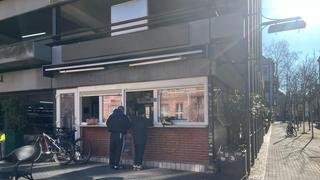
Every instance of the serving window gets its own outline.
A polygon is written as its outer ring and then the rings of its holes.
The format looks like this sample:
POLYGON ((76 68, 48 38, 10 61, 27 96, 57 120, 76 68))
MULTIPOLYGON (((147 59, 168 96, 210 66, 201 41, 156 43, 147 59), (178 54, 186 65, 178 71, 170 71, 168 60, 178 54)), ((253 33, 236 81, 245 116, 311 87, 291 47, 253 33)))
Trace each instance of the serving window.
POLYGON ((158 90, 158 106, 161 108, 158 108, 159 113, 158 123, 162 123, 165 121, 169 121, 173 124, 201 123, 205 123, 204 112, 204 105, 205 101, 204 100, 205 94, 204 87, 187 87, 183 88, 165 89, 158 90))
POLYGON ((84 87, 79 87, 77 91, 79 94, 79 103, 77 107, 79 107, 79 124, 84 125, 95 125, 104 126, 107 119, 118 106, 124 106, 127 116, 130 118, 137 115, 137 109, 144 109, 144 114, 150 126, 161 127, 164 125, 167 127, 183 126, 192 127, 202 127, 208 125, 207 108, 206 103, 207 105, 207 79, 202 77, 203 78, 191 78, 171 80, 154 81, 150 82, 119 84, 84 87), (170 122, 166 124, 162 122, 170 122))
POLYGON ((81 124, 92 125, 104 125, 109 116, 112 114, 113 110, 122 105, 122 95, 120 94, 106 95, 91 95, 95 93, 91 93, 90 96, 84 96, 80 97, 80 110, 81 124))
POLYGON ((102 113, 103 115, 102 120, 104 124, 108 118, 112 113, 114 109, 115 109, 119 106, 122 105, 122 96, 120 95, 104 95, 106 96, 102 96, 102 113))
POLYGON ((99 116, 99 96, 92 96, 88 97, 83 97, 81 98, 82 112, 82 122, 85 122, 94 121, 98 122, 99 116))

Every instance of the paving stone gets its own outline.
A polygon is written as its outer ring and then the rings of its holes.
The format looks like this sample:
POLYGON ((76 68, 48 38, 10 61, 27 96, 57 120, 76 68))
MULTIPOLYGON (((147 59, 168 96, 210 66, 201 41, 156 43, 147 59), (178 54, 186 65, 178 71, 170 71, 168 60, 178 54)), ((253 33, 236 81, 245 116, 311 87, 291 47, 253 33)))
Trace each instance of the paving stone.
MULTIPOLYGON (((264 142, 249 176, 249 180, 316 180, 320 179, 320 130, 315 129, 315 138, 311 141, 311 131, 307 131, 307 134, 301 134, 301 127, 297 137, 286 137, 285 130, 287 124, 273 124, 269 132, 264 138, 264 142)), ((163 179, 200 180, 212 179, 217 180, 233 180, 240 179, 222 174, 199 173, 187 171, 169 170, 170 169, 153 168, 145 169, 141 171, 132 171, 130 167, 127 167, 121 170, 115 170, 108 168, 107 163, 91 163, 82 165, 76 164, 61 166, 53 162, 47 162, 45 163, 36 164, 34 170, 34 179, 41 180, 67 180, 71 179, 78 180, 89 180, 94 179, 104 180, 149 179, 159 180, 163 179)))
MULTIPOLYGON (((252 169, 249 179, 254 180, 320 180, 320 130, 314 128, 314 139, 311 138, 311 131, 308 131, 308 127, 306 122, 306 134, 302 134, 302 128, 299 129, 297 137, 286 137, 286 123, 278 123, 272 125, 270 140, 268 143, 267 154, 262 147, 260 154, 258 155, 258 159, 252 169), (261 164, 266 161, 265 165, 261 164)), ((264 146, 267 141, 265 141, 264 146)))

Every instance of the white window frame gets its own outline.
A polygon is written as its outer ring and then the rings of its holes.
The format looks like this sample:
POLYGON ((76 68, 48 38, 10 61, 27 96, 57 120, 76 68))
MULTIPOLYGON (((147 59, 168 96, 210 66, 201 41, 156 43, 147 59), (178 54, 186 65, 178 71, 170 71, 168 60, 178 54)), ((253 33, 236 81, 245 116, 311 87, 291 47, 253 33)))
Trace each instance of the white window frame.
MULTIPOLYGON (((157 89, 157 97, 158 95, 158 91, 161 90, 173 89, 190 88, 195 87, 199 87, 203 86, 204 88, 204 121, 202 122, 180 122, 176 124, 169 126, 176 127, 185 127, 183 126, 190 127, 195 127, 199 126, 200 127, 207 126, 208 124, 208 82, 206 77, 205 80, 206 82, 203 84, 199 84, 193 85, 191 84, 187 86, 182 86, 166 87, 157 89)), ((159 115, 154 121, 154 126, 157 127, 161 127, 163 126, 158 120, 159 115)), ((159 103, 158 97, 157 98, 157 108, 160 108, 159 103)), ((158 109, 157 110, 158 112, 158 109)))
MULTIPOLYGON (((80 123, 78 123, 82 126, 106 126, 105 122, 103 122, 103 96, 113 96, 120 95, 122 100, 122 106, 123 104, 123 92, 121 89, 121 93, 107 93, 107 92, 102 94, 98 94, 94 95, 95 94, 87 95, 79 95, 79 105, 78 103, 79 111, 79 115, 80 123), (99 98, 99 113, 98 124, 96 125, 87 125, 87 123, 86 122, 82 122, 82 107, 81 98, 84 97, 92 97, 94 96, 98 96, 99 98)), ((79 91, 82 92, 87 92, 85 91, 79 91)), ((90 90, 87 91, 90 92, 90 90)))
POLYGON ((177 103, 176 106, 176 110, 175 115, 179 117, 177 118, 180 119, 180 116, 182 118, 184 114, 183 109, 183 104, 179 103, 177 103))
POLYGON ((62 94, 67 94, 71 93, 74 94, 74 119, 75 117, 74 122, 75 124, 73 125, 76 130, 75 134, 75 138, 79 138, 80 136, 80 124, 81 122, 79 116, 79 100, 80 100, 79 96, 78 89, 74 88, 75 89, 68 89, 56 90, 56 127, 60 127, 61 122, 60 115, 61 111, 61 107, 60 104, 61 100, 60 98, 62 94))
MULTIPOLYGON (((121 95, 122 99, 122 105, 126 108, 126 92, 141 91, 153 91, 153 96, 154 100, 153 102, 154 114, 153 121, 154 127, 163 127, 161 123, 158 120, 158 112, 159 114, 158 105, 158 91, 162 89, 186 88, 191 87, 195 87, 204 86, 204 122, 190 122, 180 123, 175 125, 167 126, 168 127, 206 127, 208 124, 208 82, 207 77, 195 77, 191 78, 187 78, 167 80, 152 81, 142 82, 129 83, 117 84, 106 85, 88 86, 80 87, 70 90, 57 90, 57 96, 59 92, 60 93, 75 92, 75 120, 78 131, 79 126, 102 127, 107 127, 102 121, 102 101, 99 100, 99 117, 99 121, 98 125, 88 125, 84 122, 82 122, 81 117, 80 111, 81 105, 80 98, 86 96, 92 96, 115 95, 121 95), (90 94, 90 92, 97 92, 97 94, 90 94), (90 95, 85 95, 87 91, 90 95), (98 93, 102 91, 104 93, 98 93), (84 95, 79 95, 82 93, 84 95)), ((61 113, 58 107, 59 103, 57 100, 57 114, 61 113)), ((60 121, 59 117, 57 115, 57 120, 60 121)))
MULTIPOLYGON (((168 110, 169 112, 169 104, 165 104, 167 109, 166 108, 167 112, 164 113, 163 109, 162 109, 160 105, 159 109, 160 107, 160 115, 163 114, 169 115, 167 114, 169 114, 168 110)), ((164 105, 164 104, 163 103, 163 105, 164 105)))

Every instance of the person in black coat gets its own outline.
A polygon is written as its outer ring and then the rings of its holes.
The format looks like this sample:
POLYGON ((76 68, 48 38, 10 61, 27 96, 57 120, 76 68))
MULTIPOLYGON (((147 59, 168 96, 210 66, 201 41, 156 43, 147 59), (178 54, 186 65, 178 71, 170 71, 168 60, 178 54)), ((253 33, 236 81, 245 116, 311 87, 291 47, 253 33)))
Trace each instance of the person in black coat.
POLYGON ((139 114, 138 115, 132 118, 132 127, 134 143, 135 150, 135 154, 133 168, 135 170, 141 170, 142 168, 143 155, 144 153, 145 145, 147 141, 147 133, 148 121, 144 116, 145 112, 143 107, 140 107, 137 112, 139 114))
POLYGON ((110 138, 110 145, 109 162, 110 168, 117 169, 119 169, 119 165, 122 149, 123 149, 124 137, 126 135, 127 131, 130 127, 130 122, 128 118, 124 113, 124 108, 123 106, 119 106, 118 108, 114 110, 107 120, 108 131, 111 133, 110 138))

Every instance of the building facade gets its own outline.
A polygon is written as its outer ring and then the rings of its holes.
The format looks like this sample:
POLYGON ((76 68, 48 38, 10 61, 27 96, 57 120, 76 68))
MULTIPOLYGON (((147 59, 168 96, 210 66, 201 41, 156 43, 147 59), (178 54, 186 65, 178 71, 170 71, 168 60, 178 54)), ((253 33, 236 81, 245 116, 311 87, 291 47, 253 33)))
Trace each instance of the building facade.
POLYGON ((276 98, 278 86, 277 85, 277 79, 275 73, 275 64, 272 59, 263 58, 262 65, 263 63, 263 73, 264 89, 264 93, 266 101, 274 117, 275 113, 276 115, 277 107, 276 109, 277 103, 278 103, 276 98))
MULTIPOLYGON (((1 74, 0 90, 3 97, 19 94, 24 97, 36 97, 34 103, 24 100, 35 107, 39 104, 52 104, 52 126, 77 128, 76 137, 85 137, 91 140, 94 151, 94 159, 98 161, 108 161, 109 142, 108 131, 105 122, 113 109, 120 105, 124 106, 129 117, 135 115, 137 108, 143 106, 150 125, 144 163, 148 166, 197 171, 213 171, 219 148, 228 145, 228 127, 223 102, 234 90, 238 90, 249 97, 251 93, 258 93, 260 89, 259 74, 257 70, 261 55, 261 45, 260 20, 261 4, 259 0, 250 1, 238 0, 234 1, 210 0, 98 0, 91 1, 80 0, 76 1, 51 1, 47 4, 6 16, 0 20, 0 65, 1 74), (170 120, 170 125, 163 123, 170 120), (46 95, 38 97, 37 93, 46 95)), ((247 144, 248 161, 253 163, 261 144, 261 134, 252 133, 259 129, 261 124, 249 118, 245 124, 247 131, 243 141, 247 144)), ((131 134, 129 134, 123 161, 129 164, 132 160, 131 134)), ((0 1, 0 7, 6 3, 11 1, 0 1)))

